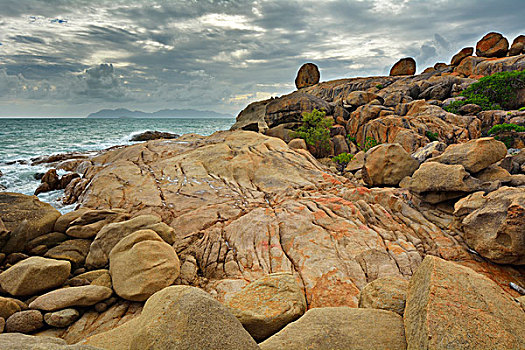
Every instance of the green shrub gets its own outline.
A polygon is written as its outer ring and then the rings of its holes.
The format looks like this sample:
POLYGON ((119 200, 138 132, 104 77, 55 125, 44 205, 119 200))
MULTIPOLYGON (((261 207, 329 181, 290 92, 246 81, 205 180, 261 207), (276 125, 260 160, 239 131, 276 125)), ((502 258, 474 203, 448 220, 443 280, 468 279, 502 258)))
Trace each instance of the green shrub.
POLYGON ((303 138, 307 144, 314 146, 320 150, 326 151, 330 151, 330 127, 334 124, 332 120, 325 118, 326 112, 315 109, 310 113, 303 113, 303 123, 296 131, 292 133, 292 137, 303 138))
POLYGON ((525 106, 520 108, 519 107, 519 111, 525 111, 525 106))
POLYGON ((455 114, 463 105, 470 104, 475 104, 480 106, 484 110, 491 110, 507 108, 512 108, 516 101, 517 91, 525 87, 525 71, 513 71, 509 72, 501 72, 482 78, 477 82, 472 84, 466 89, 459 94, 467 99, 460 101, 455 101, 444 109, 455 114))
POLYGON ((438 141, 438 133, 434 133, 430 131, 427 130, 425 133, 426 137, 431 141, 438 141))
POLYGON ((344 152, 332 158, 332 160, 337 164, 345 168, 348 163, 353 159, 354 155, 344 152))
POLYGON ((374 138, 370 137, 366 137, 365 143, 364 144, 362 148, 365 153, 372 148, 378 145, 379 143, 374 138))
POLYGON ((349 135, 347 135, 347 139, 348 141, 353 143, 357 143, 356 138, 349 135))
POLYGON ((492 135, 507 131, 525 132, 525 127, 514 124, 509 124, 505 123, 503 124, 499 124, 495 125, 488 131, 488 135, 492 135))
POLYGON ((382 89, 385 87, 381 84, 377 84, 376 87, 378 89, 382 89))

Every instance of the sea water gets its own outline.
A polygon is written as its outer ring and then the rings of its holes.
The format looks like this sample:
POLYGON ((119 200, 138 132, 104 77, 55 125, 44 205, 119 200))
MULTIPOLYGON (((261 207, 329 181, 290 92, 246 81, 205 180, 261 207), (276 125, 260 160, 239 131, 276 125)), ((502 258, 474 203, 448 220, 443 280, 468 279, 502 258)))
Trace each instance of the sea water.
MULTIPOLYGON (((85 152, 102 150, 115 145, 126 145, 134 143, 129 140, 135 134, 150 130, 169 132, 177 134, 195 133, 203 135, 209 135, 218 130, 228 130, 235 122, 234 118, 196 119, 170 118, 156 119, 97 119, 75 118, 21 118, 17 119, 5 118, 0 118, 0 170, 3 174, 0 178, 0 185, 7 188, 3 191, 15 192, 32 195, 40 183, 33 175, 49 170, 46 164, 31 166, 31 159, 40 156, 71 152, 85 152)), ((63 191, 51 191, 51 192, 39 194, 40 200, 47 202, 63 212, 71 211, 73 206, 63 206, 60 201, 63 191)))

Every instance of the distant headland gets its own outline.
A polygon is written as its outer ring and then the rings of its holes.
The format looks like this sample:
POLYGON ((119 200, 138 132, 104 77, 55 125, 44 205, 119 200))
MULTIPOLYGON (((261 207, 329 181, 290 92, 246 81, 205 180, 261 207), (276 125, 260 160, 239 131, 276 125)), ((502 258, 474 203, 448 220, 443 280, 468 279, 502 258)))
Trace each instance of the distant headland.
POLYGON ((123 108, 117 109, 103 109, 97 112, 89 114, 86 118, 233 118, 233 115, 211 111, 204 111, 189 109, 165 109, 150 113, 139 111, 133 111, 123 108))

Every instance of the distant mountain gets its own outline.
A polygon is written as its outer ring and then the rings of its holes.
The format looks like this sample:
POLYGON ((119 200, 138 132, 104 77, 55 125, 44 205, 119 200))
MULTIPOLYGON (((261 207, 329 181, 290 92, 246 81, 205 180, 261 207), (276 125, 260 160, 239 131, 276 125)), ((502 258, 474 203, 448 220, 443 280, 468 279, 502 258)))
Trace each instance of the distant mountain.
POLYGON ((86 118, 233 118, 233 116, 229 114, 219 113, 212 111, 204 111, 189 109, 166 109, 151 113, 139 111, 133 111, 123 108, 117 109, 104 109, 94 113, 89 114, 86 118))

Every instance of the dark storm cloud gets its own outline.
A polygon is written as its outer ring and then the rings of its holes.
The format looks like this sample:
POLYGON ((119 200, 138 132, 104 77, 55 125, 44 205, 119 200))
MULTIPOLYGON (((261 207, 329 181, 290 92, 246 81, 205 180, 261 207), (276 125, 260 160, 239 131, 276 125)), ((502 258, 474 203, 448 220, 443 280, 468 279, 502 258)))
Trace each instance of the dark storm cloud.
POLYGON ((124 107, 151 110, 166 108, 190 108, 211 109, 235 113, 253 100, 290 92, 298 67, 305 62, 314 62, 320 67, 323 80, 352 76, 387 74, 390 66, 402 57, 411 56, 416 59, 419 71, 439 61, 448 62, 454 53, 465 46, 473 46, 480 37, 491 30, 501 32, 511 40, 523 30, 522 20, 525 15, 525 8, 520 0, 483 1, 469 0, 424 1, 420 0, 326 1, 233 0, 207 1, 187 0, 159 1, 91 0, 3 0, 0 21, 0 116, 15 112, 31 111, 45 100, 58 113, 73 110, 80 115, 102 108, 124 107))

